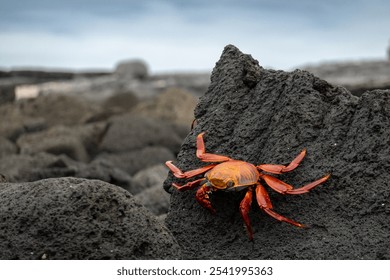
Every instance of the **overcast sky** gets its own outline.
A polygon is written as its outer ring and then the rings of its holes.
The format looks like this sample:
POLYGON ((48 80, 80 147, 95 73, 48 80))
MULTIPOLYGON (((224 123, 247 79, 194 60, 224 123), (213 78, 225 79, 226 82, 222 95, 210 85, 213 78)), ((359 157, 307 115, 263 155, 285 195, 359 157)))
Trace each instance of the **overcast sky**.
POLYGON ((90 0, 69 0, 65 1, 51 0, 0 0, 0 68, 19 67, 46 67, 67 68, 79 70, 95 68, 112 69, 118 61, 125 59, 140 58, 146 61, 153 72, 172 71, 212 70, 225 45, 234 44, 245 53, 252 54, 263 66, 286 70, 303 64, 339 60, 385 59, 386 51, 390 41, 390 1, 386 0, 325 0, 321 1, 309 0, 161 0, 90 0))

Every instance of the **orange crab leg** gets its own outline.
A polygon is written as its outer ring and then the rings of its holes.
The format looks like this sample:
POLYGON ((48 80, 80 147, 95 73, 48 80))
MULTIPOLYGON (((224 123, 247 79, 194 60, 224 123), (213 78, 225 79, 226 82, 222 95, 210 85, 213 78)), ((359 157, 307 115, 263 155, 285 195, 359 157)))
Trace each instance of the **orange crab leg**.
POLYGON ((182 171, 171 162, 173 161, 168 161, 164 164, 171 170, 173 174, 176 178, 190 178, 200 174, 204 173, 209 170, 216 166, 216 164, 214 164, 206 166, 196 169, 184 172, 182 171))
POLYGON ((271 210, 273 209, 272 205, 268 194, 263 186, 259 183, 256 186, 256 197, 258 204, 262 210, 272 217, 280 221, 288 223, 301 228, 305 227, 304 225, 294 221, 279 214, 271 210))
POLYGON ((209 193, 211 193, 211 188, 205 184, 204 184, 197 190, 196 195, 196 199, 201 206, 207 209, 213 214, 217 213, 216 212, 214 208, 213 208, 209 199, 209 193))
POLYGON ((307 192, 318 185, 323 183, 329 179, 331 175, 329 174, 328 174, 323 177, 317 180, 302 187, 295 189, 287 191, 287 194, 302 194, 307 192))
POLYGON ((196 140, 197 146, 196 156, 202 161, 205 162, 222 162, 231 160, 232 159, 226 156, 208 153, 206 153, 205 148, 203 137, 204 133, 204 131, 197 136, 197 142, 196 140))
POLYGON ((305 156, 306 154, 306 149, 303 149, 300 153, 291 163, 286 166, 282 165, 268 164, 264 164, 256 166, 259 169, 263 171, 275 174, 280 174, 291 171, 298 167, 298 166, 305 156))
POLYGON ((175 184, 177 183, 172 183, 172 187, 173 185, 177 190, 182 191, 190 190, 200 185, 205 179, 203 178, 197 180, 189 182, 183 185, 175 184))
POLYGON ((250 240, 252 241, 253 239, 253 233, 252 228, 250 223, 249 214, 248 216, 252 202, 252 190, 253 189, 249 188, 246 193, 244 198, 243 199, 240 204, 240 212, 246 226, 247 232, 250 240))
POLYGON ((330 176, 330 174, 328 174, 321 178, 313 182, 296 189, 295 189, 290 185, 272 176, 264 174, 260 174, 261 178, 273 189, 278 192, 282 194, 301 194, 306 193, 313 188, 324 182, 328 180, 330 176))

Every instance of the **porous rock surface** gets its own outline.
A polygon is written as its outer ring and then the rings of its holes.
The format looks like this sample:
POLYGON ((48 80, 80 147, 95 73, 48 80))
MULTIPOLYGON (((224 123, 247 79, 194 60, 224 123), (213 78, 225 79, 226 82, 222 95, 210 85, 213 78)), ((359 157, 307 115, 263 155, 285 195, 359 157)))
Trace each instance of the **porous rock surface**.
POLYGON ((249 242, 239 211, 239 204, 245 192, 234 193, 214 192, 210 197, 217 212, 214 216, 195 202, 195 191, 178 192, 170 186, 172 182, 182 183, 187 182, 168 175, 163 188, 172 193, 170 211, 166 219, 167 225, 182 247, 184 258, 211 259, 390 259, 390 253, 390 134, 390 90, 375 90, 356 97, 342 87, 335 87, 305 71, 296 70, 292 72, 265 70, 252 56, 241 53, 236 47, 229 45, 224 50, 212 73, 210 86, 195 110, 197 125, 184 141, 175 163, 184 171, 207 165, 196 158, 196 136, 203 131, 207 151, 258 164, 265 163, 285 164, 292 160, 303 148, 307 148, 307 156, 296 170, 276 177, 297 187, 310 182, 330 172, 332 176, 329 181, 306 194, 285 196, 277 193, 267 187, 275 212, 308 225, 308 229, 302 229, 277 221, 261 211, 254 200, 250 216, 254 232, 254 242, 249 242))
POLYGON ((0 259, 171 259, 180 258, 180 248, 171 234, 161 222, 135 199, 129 192, 103 181, 72 178, 47 179, 28 183, 0 183, 0 255, 0 259))

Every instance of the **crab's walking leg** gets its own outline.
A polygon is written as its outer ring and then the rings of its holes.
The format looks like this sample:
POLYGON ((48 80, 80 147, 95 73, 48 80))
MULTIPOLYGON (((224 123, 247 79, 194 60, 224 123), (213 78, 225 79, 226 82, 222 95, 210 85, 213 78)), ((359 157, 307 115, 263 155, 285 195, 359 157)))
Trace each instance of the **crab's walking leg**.
POLYGON ((256 197, 258 204, 262 210, 272 217, 280 221, 292 224, 293 225, 301 228, 305 227, 304 225, 287 218, 273 211, 272 208, 273 208, 268 194, 263 186, 259 183, 258 183, 256 187, 256 197))
POLYGON ((248 216, 252 202, 252 188, 249 188, 246 193, 244 198, 243 199, 240 204, 240 212, 246 226, 247 232, 250 240, 252 241, 253 239, 253 233, 252 228, 250 223, 249 214, 248 216))
POLYGON ((206 179, 202 178, 197 180, 189 182, 183 185, 175 184, 177 183, 172 183, 172 187, 173 185, 177 190, 182 191, 190 190, 200 185, 206 179))
POLYGON ((201 206, 207 209, 213 214, 217 213, 216 212, 214 208, 213 208, 209 199, 209 193, 211 193, 211 188, 205 184, 204 184, 197 190, 196 195, 196 199, 201 206))
POLYGON ((171 170, 173 174, 176 178, 190 178, 200 174, 204 173, 209 170, 216 166, 215 164, 210 165, 206 166, 196 169, 184 172, 182 171, 171 162, 173 161, 168 161, 164 164, 171 170))
POLYGON ((301 194, 306 193, 313 188, 323 183, 329 179, 330 175, 331 174, 328 174, 321 178, 315 181, 303 186, 299 188, 293 189, 293 186, 290 185, 272 176, 264 174, 260 174, 261 178, 273 189, 278 192, 282 194, 301 194))
POLYGON ((298 167, 298 166, 305 156, 306 154, 306 149, 303 149, 300 153, 291 163, 286 166, 282 165, 268 164, 263 164, 256 166, 259 169, 263 171, 275 174, 280 174, 291 171, 298 167))
POLYGON ((226 156, 208 153, 206 153, 205 148, 203 137, 204 133, 204 131, 197 136, 197 142, 196 140, 197 146, 196 156, 202 161, 205 162, 222 162, 231 160, 230 158, 226 156))

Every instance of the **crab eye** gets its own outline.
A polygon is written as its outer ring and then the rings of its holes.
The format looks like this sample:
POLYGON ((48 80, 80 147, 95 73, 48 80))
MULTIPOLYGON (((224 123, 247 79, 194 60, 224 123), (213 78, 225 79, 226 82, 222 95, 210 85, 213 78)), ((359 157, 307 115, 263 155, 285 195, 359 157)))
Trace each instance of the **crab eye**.
POLYGON ((227 187, 230 188, 234 186, 234 182, 231 180, 230 179, 227 183, 227 187))

